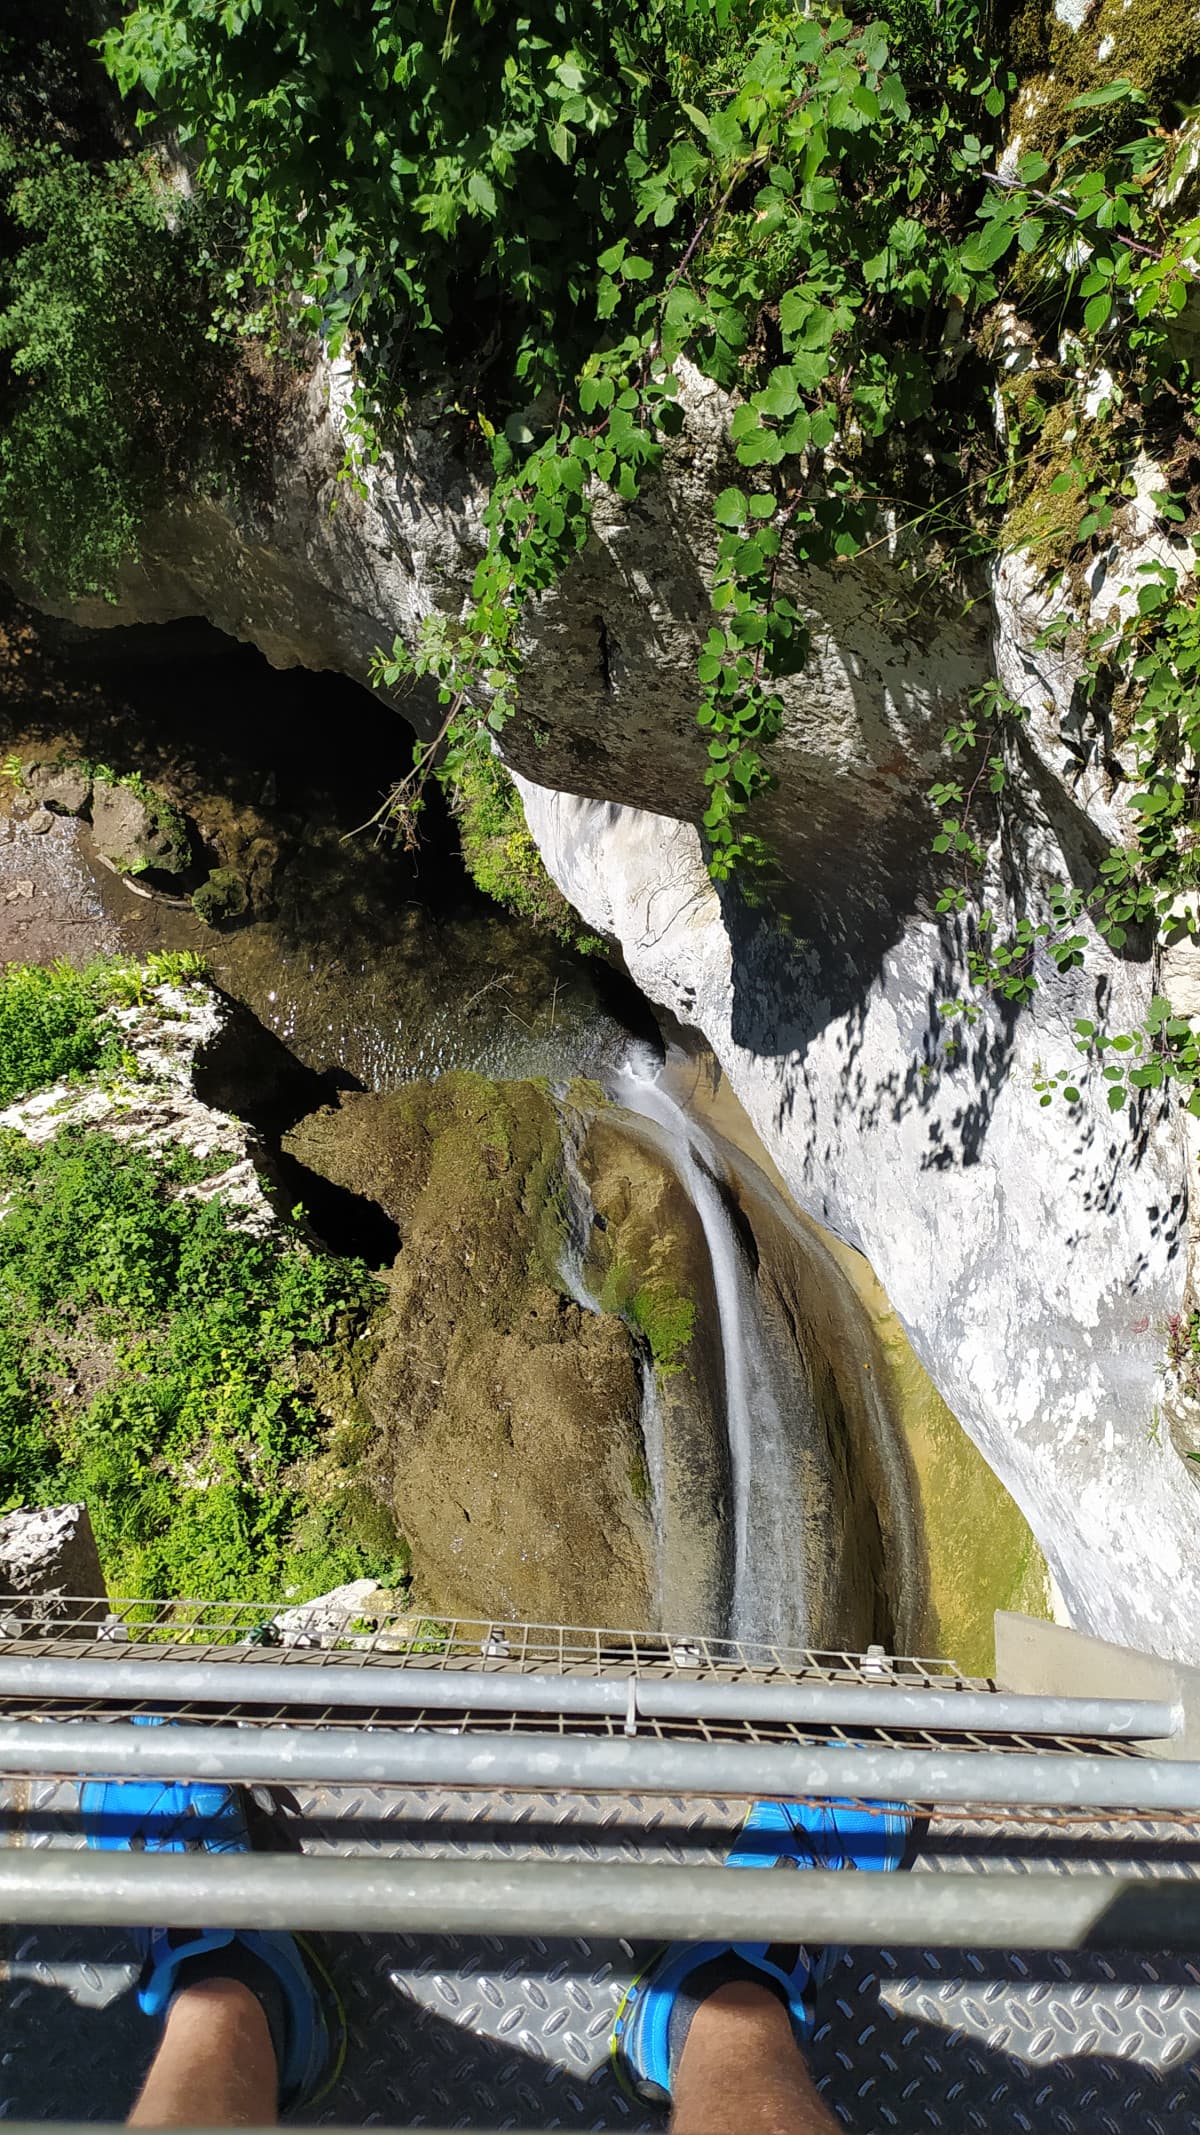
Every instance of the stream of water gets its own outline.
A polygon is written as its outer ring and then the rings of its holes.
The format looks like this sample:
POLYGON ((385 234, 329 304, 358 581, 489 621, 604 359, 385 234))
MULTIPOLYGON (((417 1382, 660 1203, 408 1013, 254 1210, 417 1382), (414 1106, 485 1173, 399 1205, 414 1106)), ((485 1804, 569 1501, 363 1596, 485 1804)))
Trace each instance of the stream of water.
POLYGON ((751 1272, 719 1183, 725 1167, 702 1129, 685 1113, 659 1079, 659 1063, 648 1048, 634 1048, 609 1082, 616 1102, 653 1127, 701 1222, 711 1263, 724 1376, 725 1408, 733 1492, 733 1583, 729 1629, 733 1638, 796 1646, 809 1643, 809 1615, 797 1539, 796 1472, 792 1449, 796 1431, 813 1425, 806 1387, 798 1376, 783 1395, 763 1330, 751 1272))
MULTIPOLYGON (((594 1215, 592 1195, 579 1162, 577 1120, 563 1111, 561 1118, 565 1198, 564 1241, 557 1268, 567 1294, 586 1311, 597 1312, 601 1309, 586 1277, 588 1246, 594 1215)), ((655 1367, 646 1344, 642 1342, 639 1363, 641 1383, 640 1427, 646 1463, 655 1536, 655 1601, 658 1620, 662 1622, 667 1598, 664 1590, 663 1571, 665 1508, 665 1449, 663 1408, 655 1367)))

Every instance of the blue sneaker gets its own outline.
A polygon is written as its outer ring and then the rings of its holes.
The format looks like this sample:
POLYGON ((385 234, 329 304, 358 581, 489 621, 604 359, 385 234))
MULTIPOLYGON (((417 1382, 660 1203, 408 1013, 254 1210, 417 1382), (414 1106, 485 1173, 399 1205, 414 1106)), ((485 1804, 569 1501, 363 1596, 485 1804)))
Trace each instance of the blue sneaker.
POLYGON ((757 1868, 782 1866, 885 1872, 901 1867, 911 1827, 911 1814, 899 1804, 835 1799, 809 1803, 766 1800, 753 1803, 725 1865, 757 1868))
MULTIPOLYGON (((688 1996, 688 1982, 710 1965, 729 1964, 732 1978, 757 1973, 785 2002, 797 2042, 803 2044, 813 2035, 815 1994, 842 1954, 834 1945, 812 1952, 799 1945, 676 1943, 663 1948, 643 1975, 631 1985, 618 2010, 610 2047, 619 2079, 640 2098, 669 2104, 676 2066, 688 2028, 671 2023, 681 1994, 688 1996)), ((812 1804, 768 1800, 754 1803, 726 1861, 727 1866, 759 1868, 894 1870, 902 1864, 911 1824, 910 1814, 898 1804, 831 1800, 812 1804)), ((696 1978, 701 1998, 714 1987, 696 1978)))
MULTIPOLYGON (((311 1946, 282 1931, 150 1928, 133 1931, 143 1966, 137 2001, 146 2015, 164 2017, 177 1989, 179 1970, 191 1960, 236 1944, 270 1971, 281 1989, 285 2023, 280 2065, 280 2104, 283 2109, 312 2103, 330 2087, 340 2071, 345 2049, 345 2027, 335 1989, 311 1946), (338 2014, 332 2031, 322 2001, 338 2014), (313 1977, 314 1972, 325 1993, 319 1997, 313 1977)), ((216 1783, 185 1784, 153 1780, 113 1781, 98 1779, 81 1784, 80 1807, 88 1846, 100 1849, 177 1853, 190 1852, 239 1853, 251 1850, 243 1808, 234 1791, 216 1783)), ((164 1724, 145 1715, 136 1724, 164 1724)))

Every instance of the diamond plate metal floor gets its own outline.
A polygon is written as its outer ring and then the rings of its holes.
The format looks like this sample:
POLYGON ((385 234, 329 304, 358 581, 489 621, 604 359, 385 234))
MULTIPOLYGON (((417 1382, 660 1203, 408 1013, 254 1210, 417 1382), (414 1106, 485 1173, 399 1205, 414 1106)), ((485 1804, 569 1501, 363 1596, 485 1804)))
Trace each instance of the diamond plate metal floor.
MULTIPOLYGON (((1013 2131, 1041 2135, 1200 2135, 1200 1963, 1124 1956, 861 1950, 847 1952, 825 1989, 812 2056, 817 2077, 840 2121, 856 2131, 1013 2131)), ((653 2128, 661 2122, 625 2098, 608 2071, 607 2040, 619 1996, 649 1954, 630 1945, 348 1936, 324 1944, 347 2009, 352 2039, 343 2080, 314 2117, 318 2120, 452 2128, 653 2128)), ((605 1861, 720 1859, 742 1812, 725 1802, 315 1790, 259 1802, 261 1839, 305 1851, 518 1858, 535 1853, 605 1861)), ((154 2031, 135 2007, 132 1952, 123 1936, 63 1929, 9 1933, 0 2038, 0 2117, 110 2119, 123 2115, 153 2046, 154 2031)), ((966 1819, 935 1821, 919 1834, 913 1872, 1057 1865, 1065 1873, 1198 1873, 1200 1827, 1133 1824, 989 1827, 966 1819)), ((3 1841, 35 1846, 79 1844, 74 1788, 34 1784, 0 1789, 3 1841)))

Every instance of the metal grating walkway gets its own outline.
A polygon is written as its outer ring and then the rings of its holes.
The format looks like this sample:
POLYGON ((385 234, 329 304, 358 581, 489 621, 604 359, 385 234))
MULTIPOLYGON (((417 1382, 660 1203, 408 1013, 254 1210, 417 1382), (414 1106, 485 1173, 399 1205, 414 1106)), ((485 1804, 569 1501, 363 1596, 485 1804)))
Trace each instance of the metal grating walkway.
MULTIPOLYGON (((816 2075, 844 2126, 857 2131, 1018 2130, 1024 2135, 1200 2135, 1200 1965, 1185 1957, 853 1949, 825 1988, 813 2055, 816 2075)), ((662 2122, 623 2095, 607 2068, 607 2041, 617 2001, 649 1953, 628 1944, 344 1935, 323 1945, 348 2011, 352 2038, 344 2078, 313 2118, 326 2122, 469 2129, 653 2128, 662 2122)), ((722 1859, 745 1805, 721 1799, 492 1793, 364 1787, 301 1787, 255 1794, 256 1839, 283 1850, 419 1858, 564 1860, 705 1863, 722 1859)), ((131 1993, 132 1950, 119 1933, 62 1929, 0 1931, 4 2017, 0 2027, 0 2118, 120 2119, 154 2043, 131 1993)), ((998 1812, 932 1816, 918 1831, 913 1875, 1012 1868, 1077 1874, 1200 1875, 1200 1825, 1193 1820, 1018 1818, 998 1812)), ((635 1664, 664 1673, 760 1670, 775 1679, 815 1662, 826 1681, 878 1680, 961 1681, 950 1666, 855 1656, 751 1656, 645 1641, 635 1664)), ((433 1665, 479 1665, 482 1651, 498 1666, 595 1672, 632 1665, 628 1646, 539 1651, 513 1627, 474 1627, 458 1641, 445 1626, 433 1665)), ((0 1843, 38 1848, 80 1845, 74 1784, 28 1780, 0 1784, 0 1843)), ((44 1627, 61 1651, 85 1651, 83 1625, 44 1627)), ((157 1681, 179 1646, 162 1642, 139 1647, 157 1681)), ((47 1650, 25 1623, 0 1651, 47 1650)), ((296 1650, 297 1665, 322 1665, 320 1647, 296 1650)), ((394 1659, 417 1658, 412 1642, 394 1659)))

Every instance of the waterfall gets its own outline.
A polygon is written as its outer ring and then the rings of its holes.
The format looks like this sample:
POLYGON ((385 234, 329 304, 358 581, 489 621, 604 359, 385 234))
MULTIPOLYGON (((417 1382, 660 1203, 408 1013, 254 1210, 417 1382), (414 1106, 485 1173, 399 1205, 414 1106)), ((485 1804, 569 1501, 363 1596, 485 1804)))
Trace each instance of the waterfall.
MULTIPOLYGON (((567 1294, 584 1310, 596 1314, 600 1308, 589 1287, 586 1270, 587 1250, 594 1217, 591 1194, 578 1159, 578 1124, 560 1107, 564 1192, 564 1236, 557 1269, 567 1294)), ((655 1536, 655 1602, 659 1623, 663 1622, 664 1597, 662 1582, 665 1485, 665 1457, 663 1411, 655 1366, 644 1340, 638 1344, 641 1397, 640 1427, 650 1491, 650 1504, 655 1536)))
POLYGON ((764 1339, 751 1271, 718 1183, 724 1168, 711 1143, 659 1081, 657 1060, 648 1050, 629 1056, 609 1085, 616 1102, 658 1129, 666 1152, 700 1219, 711 1263, 723 1366, 726 1418, 734 1506, 733 1579, 730 1632, 738 1640, 805 1646, 809 1635, 802 1546, 797 1531, 803 1508, 797 1505, 795 1449, 800 1431, 813 1427, 811 1390, 801 1378, 791 1382, 782 1397, 775 1363, 764 1339))
POLYGON ((595 1314, 599 1307, 588 1286, 585 1266, 594 1213, 590 1192, 579 1163, 577 1124, 559 1106, 564 1176, 564 1236, 558 1264, 558 1271, 567 1295, 584 1310, 595 1314))

